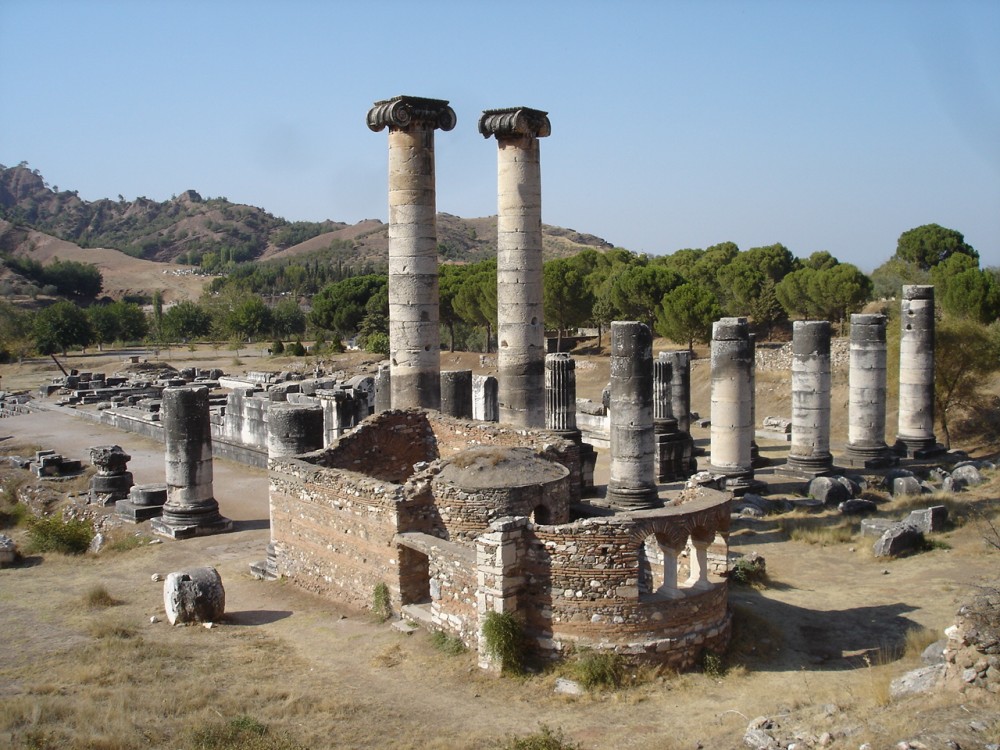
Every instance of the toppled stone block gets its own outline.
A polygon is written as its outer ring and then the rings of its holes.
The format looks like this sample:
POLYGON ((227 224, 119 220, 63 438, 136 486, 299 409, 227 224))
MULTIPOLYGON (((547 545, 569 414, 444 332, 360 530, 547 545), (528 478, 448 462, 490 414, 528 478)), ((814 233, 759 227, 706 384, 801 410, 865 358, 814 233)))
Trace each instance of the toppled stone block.
POLYGON ((895 525, 895 522, 884 518, 867 518, 862 520, 860 529, 862 536, 869 536, 877 539, 883 536, 888 529, 895 525))
POLYGON ((852 498, 847 487, 832 477, 817 477, 810 482, 808 488, 808 495, 817 500, 821 501, 825 504, 838 504, 852 498))
POLYGON ((900 523, 892 525, 873 546, 874 557, 893 557, 900 556, 913 551, 922 546, 924 541, 924 535, 917 529, 904 523, 900 523))
POLYGON ((201 567, 171 573, 167 575, 164 585, 164 604, 168 620, 172 625, 180 623, 201 623, 216 622, 223 617, 225 609, 225 592, 221 578, 214 567, 201 567))
POLYGON ((896 479, 910 477, 915 478, 915 474, 911 470, 900 468, 895 468, 886 472, 883 476, 882 482, 884 489, 891 490, 896 479))
POLYGON ((948 476, 942 480, 942 490, 946 492, 957 493, 965 490, 967 483, 961 479, 956 480, 954 477, 948 476))
POLYGON ((586 692, 581 685, 576 681, 565 678, 557 678, 554 692, 558 694, 569 695, 582 695, 586 692))
POLYGON ((957 465, 953 470, 951 474, 953 482, 962 481, 968 486, 975 486, 983 483, 984 480, 978 468, 971 463, 957 465))
POLYGON ((868 487, 867 481, 862 476, 848 476, 838 475, 831 477, 844 486, 849 491, 851 498, 858 498, 864 490, 868 487))
POLYGON ((924 490, 919 481, 913 476, 896 477, 892 483, 892 489, 891 493, 894 497, 916 495, 922 494, 924 490))
POLYGON ((843 502, 838 505, 839 511, 845 515, 858 515, 875 512, 877 511, 877 506, 874 501, 858 498, 854 498, 843 502))
POLYGON ((20 554, 13 539, 0 533, 0 567, 11 565, 18 561, 20 554))
POLYGON ((912 511, 904 522, 924 533, 938 532, 943 531, 947 523, 948 517, 947 507, 943 505, 937 505, 924 509, 920 509, 912 511))
POLYGON ((945 662, 945 657, 944 652, 947 645, 947 637, 927 646, 921 654, 921 661, 927 665, 942 664, 945 662))

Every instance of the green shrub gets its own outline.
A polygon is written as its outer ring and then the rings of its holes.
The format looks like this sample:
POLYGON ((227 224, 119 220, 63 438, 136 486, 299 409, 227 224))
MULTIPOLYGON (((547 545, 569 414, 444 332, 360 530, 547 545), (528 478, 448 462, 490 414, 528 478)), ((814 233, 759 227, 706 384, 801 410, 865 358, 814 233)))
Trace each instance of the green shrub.
POLYGON ((738 585, 751 586, 763 584, 766 580, 766 566, 763 558, 759 557, 753 558, 740 558, 734 563, 729 572, 728 577, 731 582, 738 585))
POLYGON ((229 720, 223 724, 218 724, 194 730, 191 736, 190 747, 196 750, 297 750, 301 746, 287 738, 280 737, 273 734, 266 725, 249 716, 244 715, 229 720))
POLYGON ((572 665, 572 671, 577 680, 585 687, 589 689, 600 688, 620 688, 625 675, 625 661, 621 655, 613 652, 588 650, 581 653, 579 657, 572 665))
POLYGON ((305 348, 299 340, 297 340, 285 347, 285 354, 289 356, 304 356, 306 352, 305 348))
POLYGON ((271 349, 271 353, 273 356, 277 356, 281 355, 285 352, 285 348, 283 342, 279 340, 273 342, 271 349))
POLYGON ((722 677, 726 674, 726 669, 723 657, 717 653, 705 648, 701 655, 701 669, 704 674, 710 677, 717 678, 722 677))
POLYGON ((379 582, 374 588, 373 592, 372 609, 373 613, 379 622, 386 622, 392 615, 391 602, 389 590, 387 586, 384 582, 379 582))
POLYGON ((451 636, 442 631, 435 631, 431 636, 432 645, 438 650, 449 655, 457 655, 465 652, 466 648, 461 639, 456 636, 451 636))
POLYGON ((582 750, 582 746, 567 739, 559 729, 553 730, 542 723, 538 732, 526 736, 509 738, 498 746, 498 750, 582 750))
POLYGON ((524 637, 521 623, 512 612, 494 612, 488 612, 483 622, 482 629, 486 654, 499 662, 503 673, 519 674, 523 671, 524 637))
POLYGON ((91 524, 83 520, 54 517, 30 519, 28 523, 28 552, 58 552, 66 554, 82 554, 88 550, 94 534, 91 524))

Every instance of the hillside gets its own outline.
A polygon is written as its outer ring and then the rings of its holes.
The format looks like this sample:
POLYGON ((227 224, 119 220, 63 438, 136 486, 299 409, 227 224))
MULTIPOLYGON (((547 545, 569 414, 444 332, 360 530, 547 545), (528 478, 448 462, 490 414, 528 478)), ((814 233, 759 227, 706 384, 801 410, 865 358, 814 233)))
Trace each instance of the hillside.
MULTIPOLYGON (((31 229, 85 249, 111 248, 143 260, 206 266, 260 259, 285 259, 322 254, 339 258, 346 265, 384 266, 387 261, 387 225, 373 218, 350 225, 343 222, 289 222, 258 207, 232 203, 224 198, 204 198, 192 189, 159 203, 146 198, 84 201, 73 191, 61 191, 48 185, 40 174, 23 163, 14 167, 0 167, 0 217, 19 227, 31 229)), ((471 262, 496 254, 496 217, 465 219, 443 213, 439 215, 438 230, 442 261, 471 262)), ((568 229, 544 227, 544 250, 546 258, 568 256, 587 248, 611 248, 605 240, 568 229)))

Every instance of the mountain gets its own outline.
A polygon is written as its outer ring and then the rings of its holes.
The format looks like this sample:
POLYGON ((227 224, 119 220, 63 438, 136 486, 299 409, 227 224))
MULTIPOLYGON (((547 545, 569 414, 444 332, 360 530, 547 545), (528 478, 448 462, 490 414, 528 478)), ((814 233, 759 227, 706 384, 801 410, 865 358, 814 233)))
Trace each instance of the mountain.
MULTIPOLYGON (((352 225, 341 222, 289 222, 254 206, 232 203, 224 198, 204 198, 192 189, 161 203, 146 198, 85 201, 74 191, 62 191, 48 186, 41 175, 23 162, 15 167, 0 166, 0 218, 18 227, 35 230, 84 248, 113 248, 140 259, 198 265, 211 269, 232 262, 292 258, 314 255, 336 256, 343 265, 385 267, 388 253, 388 226, 377 220, 365 220, 352 225)), ((442 213, 437 216, 440 258, 455 262, 473 262, 496 254, 496 217, 466 219, 442 213)), ((606 249, 613 246, 601 238, 558 227, 543 226, 543 251, 546 258, 569 256, 587 248, 606 249)))

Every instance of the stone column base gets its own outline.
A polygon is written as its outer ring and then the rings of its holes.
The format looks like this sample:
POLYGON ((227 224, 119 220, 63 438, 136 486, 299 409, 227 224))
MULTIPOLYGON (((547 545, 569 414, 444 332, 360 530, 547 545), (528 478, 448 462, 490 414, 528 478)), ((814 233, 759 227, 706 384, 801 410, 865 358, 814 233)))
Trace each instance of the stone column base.
POLYGON ((162 515, 163 511, 163 505, 138 505, 130 500, 118 500, 115 506, 117 515, 124 520, 133 523, 140 523, 162 515))
POLYGON ((919 459, 931 457, 945 453, 946 449, 942 445, 937 443, 936 437, 932 436, 929 438, 909 438, 901 436, 897 436, 896 442, 892 448, 892 451, 901 456, 912 459, 919 459))
POLYGON ((826 476, 836 473, 832 455, 828 453, 822 456, 801 456, 789 455, 785 465, 776 467, 775 471, 785 475, 803 479, 811 479, 821 476, 826 476))
POLYGON ((606 503, 612 507, 623 511, 644 510, 662 507, 662 502, 655 487, 651 488, 642 487, 638 488, 614 487, 609 486, 605 497, 606 503))
POLYGON ((170 507, 169 503, 163 507, 163 515, 151 522, 151 529, 154 533, 176 539, 184 539, 227 532, 232 529, 232 521, 220 515, 218 511, 218 504, 214 500, 196 508, 170 507))
POLYGON ((877 446, 854 445, 848 444, 844 452, 838 460, 843 466, 851 468, 864 468, 875 469, 886 468, 898 464, 898 458, 884 443, 877 446))
POLYGON ((281 577, 278 571, 276 552, 275 546, 272 541, 267 547, 267 558, 250 564, 250 572, 253 577, 260 580, 276 580, 281 577))

